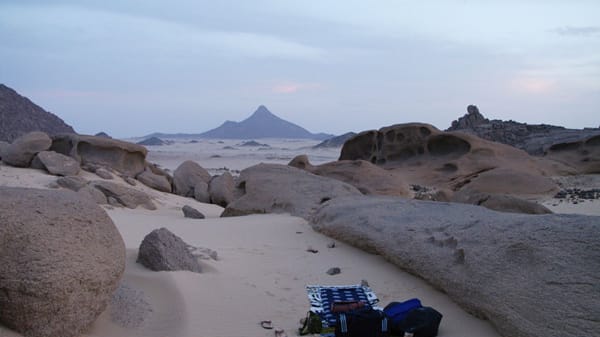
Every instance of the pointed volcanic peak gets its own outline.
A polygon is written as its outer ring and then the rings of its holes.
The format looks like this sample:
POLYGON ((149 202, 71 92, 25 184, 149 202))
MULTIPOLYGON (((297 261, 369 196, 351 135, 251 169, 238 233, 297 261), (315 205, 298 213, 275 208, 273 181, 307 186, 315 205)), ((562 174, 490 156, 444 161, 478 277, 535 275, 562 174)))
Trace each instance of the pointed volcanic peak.
POLYGON ((295 124, 287 121, 277 116, 271 112, 262 104, 250 117, 240 122, 227 121, 217 128, 198 135, 203 138, 242 139, 277 138, 300 139, 313 139, 322 140, 330 137, 332 135, 322 134, 314 134, 295 124))
POLYGON ((27 98, 20 95, 14 90, 6 85, 0 84, 0 141, 6 141, 11 142, 15 139, 24 134, 33 131, 42 131, 51 135, 59 133, 75 133, 72 127, 64 122, 62 119, 38 106, 27 98))

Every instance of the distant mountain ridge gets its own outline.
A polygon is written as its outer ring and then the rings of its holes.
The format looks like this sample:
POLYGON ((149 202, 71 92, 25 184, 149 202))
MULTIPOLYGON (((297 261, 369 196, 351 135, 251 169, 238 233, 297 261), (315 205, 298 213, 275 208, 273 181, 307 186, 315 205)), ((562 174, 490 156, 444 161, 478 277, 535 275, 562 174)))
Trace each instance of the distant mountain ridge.
POLYGON ((3 84, 0 84, 0 141, 6 141, 11 142, 15 139, 24 134, 33 131, 42 131, 51 135, 59 133, 75 133, 74 129, 60 118, 52 113, 48 112, 25 97, 20 95, 13 89, 3 84))
POLYGON ((333 135, 322 133, 312 133, 305 129, 295 124, 285 120, 271 113, 264 105, 260 105, 254 113, 246 119, 240 122, 226 121, 220 126, 214 129, 198 134, 177 134, 155 133, 145 136, 145 138, 149 137, 170 138, 203 138, 226 139, 249 139, 272 138, 305 139, 309 139, 322 140, 333 137, 333 135))

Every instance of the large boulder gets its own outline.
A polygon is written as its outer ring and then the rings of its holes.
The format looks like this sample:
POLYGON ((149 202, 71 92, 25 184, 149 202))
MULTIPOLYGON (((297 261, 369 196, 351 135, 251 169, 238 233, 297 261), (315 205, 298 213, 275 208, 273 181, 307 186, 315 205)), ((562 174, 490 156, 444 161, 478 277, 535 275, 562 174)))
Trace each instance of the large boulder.
POLYGON ((139 206, 141 206, 149 210, 155 210, 156 207, 149 196, 145 193, 141 191, 127 187, 123 185, 106 181, 94 181, 90 183, 92 187, 94 187, 99 190, 108 198, 112 198, 118 202, 122 206, 133 209, 139 206))
POLYGON ((190 251, 191 247, 180 238, 165 228, 160 228, 153 231, 145 236, 139 248, 137 262, 154 271, 175 271, 184 270, 199 273, 201 272, 201 267, 198 261, 190 251))
POLYGON ((34 131, 23 135, 14 140, 11 144, 4 149, 2 160, 9 165, 19 167, 28 167, 36 154, 42 151, 46 151, 50 148, 52 141, 48 135, 44 132, 34 131))
POLYGON ((472 135, 459 132, 443 132, 430 125, 415 123, 394 125, 376 130, 363 132, 344 143, 339 160, 365 160, 389 170, 394 171, 410 183, 458 191, 468 186, 480 192, 489 193, 500 193, 497 188, 501 185, 507 190, 502 193, 518 196, 549 196, 558 192, 558 186, 548 177, 556 173, 556 166, 561 163, 552 164, 539 158, 532 157, 523 151, 507 145, 487 141, 472 135), (486 175, 494 178, 478 184, 475 182, 486 175), (513 181, 518 180, 520 184, 501 184, 504 181, 513 181))
POLYGON ((145 185, 154 189, 164 192, 171 193, 172 191, 172 187, 171 183, 168 178, 164 175, 155 174, 151 168, 147 167, 143 172, 137 175, 136 179, 141 182, 145 185))
POLYGON ((182 163, 173 173, 173 192, 181 196, 192 197, 194 196, 194 188, 198 182, 203 182, 207 184, 211 181, 211 175, 207 171, 194 161, 189 160, 182 163))
POLYGON ((60 134, 53 137, 51 150, 71 157, 78 161, 82 167, 85 166, 107 167, 129 176, 134 177, 145 170, 146 164, 145 159, 147 152, 145 147, 131 143, 108 138, 84 135, 68 134, 60 134))
POLYGON ((71 176, 79 174, 80 168, 79 164, 72 158, 56 152, 52 151, 41 151, 36 156, 37 159, 50 174, 61 176, 71 176))
POLYGON ((94 203, 79 197, 75 192, 64 190, 46 190, 0 187, 0 324, 31 337, 78 336, 85 332, 104 310, 125 269, 125 245, 116 227, 106 213, 94 203))
POLYGON ((208 191, 210 195, 211 202, 220 206, 225 207, 234 200, 234 194, 235 184, 233 176, 229 172, 225 172, 221 175, 215 177, 210 181, 208 191))
POLYGON ((319 205, 328 200, 342 196, 361 195, 360 191, 348 184, 336 180, 318 176, 290 166, 275 164, 259 164, 241 171, 234 193, 241 196, 229 204, 221 216, 234 216, 258 213, 290 213, 291 215, 308 218, 319 205))
POLYGON ((384 257, 401 268, 422 278, 444 292, 470 312, 491 322, 504 337, 562 337, 591 336, 600 331, 600 292, 598 288, 598 276, 600 272, 600 217, 576 215, 529 215, 502 213, 475 206, 449 203, 420 201, 389 197, 345 197, 331 200, 321 206, 313 218, 315 229, 327 235, 384 257))
POLYGON ((294 158, 288 165, 302 169, 317 175, 335 179, 353 185, 364 194, 373 195, 388 195, 408 197, 410 194, 409 187, 404 181, 402 175, 397 172, 384 169, 369 162, 362 160, 342 160, 334 162, 326 163, 316 166, 311 165, 306 155, 301 155, 294 158))

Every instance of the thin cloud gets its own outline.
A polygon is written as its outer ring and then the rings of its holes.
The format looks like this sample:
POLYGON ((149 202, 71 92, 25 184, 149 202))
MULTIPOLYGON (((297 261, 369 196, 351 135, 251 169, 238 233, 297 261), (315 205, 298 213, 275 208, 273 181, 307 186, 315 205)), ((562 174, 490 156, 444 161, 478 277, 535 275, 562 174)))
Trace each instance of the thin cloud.
POLYGON ((302 90, 315 89, 321 88, 323 86, 318 83, 301 83, 288 82, 284 83, 279 83, 273 86, 271 89, 272 92, 280 94, 290 94, 295 93, 302 90))
POLYGON ((585 37, 596 36, 600 36, 600 26, 588 26, 580 27, 568 26, 563 27, 559 27, 553 31, 559 34, 566 36, 580 36, 585 37))

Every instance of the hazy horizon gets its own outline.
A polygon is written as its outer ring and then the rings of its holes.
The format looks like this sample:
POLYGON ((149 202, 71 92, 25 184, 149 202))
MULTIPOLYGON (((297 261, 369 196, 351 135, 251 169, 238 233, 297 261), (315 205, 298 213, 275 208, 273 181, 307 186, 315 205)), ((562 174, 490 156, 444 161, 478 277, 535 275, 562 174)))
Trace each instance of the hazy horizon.
POLYGON ((141 136, 154 132, 173 133, 200 133, 222 125, 225 120, 240 121, 250 116, 259 105, 265 105, 271 112, 314 133, 323 132, 337 135, 350 131, 356 132, 398 123, 425 122, 444 130, 455 119, 465 114, 468 104, 475 104, 487 118, 519 121, 532 124, 552 124, 572 128, 599 127, 600 118, 600 1, 523 0, 493 1, 342 1, 289 3, 273 0, 242 2, 177 1, 167 4, 158 0, 106 1, 90 0, 28 1, 5 0, 0 3, 0 81, 60 117, 81 133, 93 134, 102 131, 119 138, 141 136))

